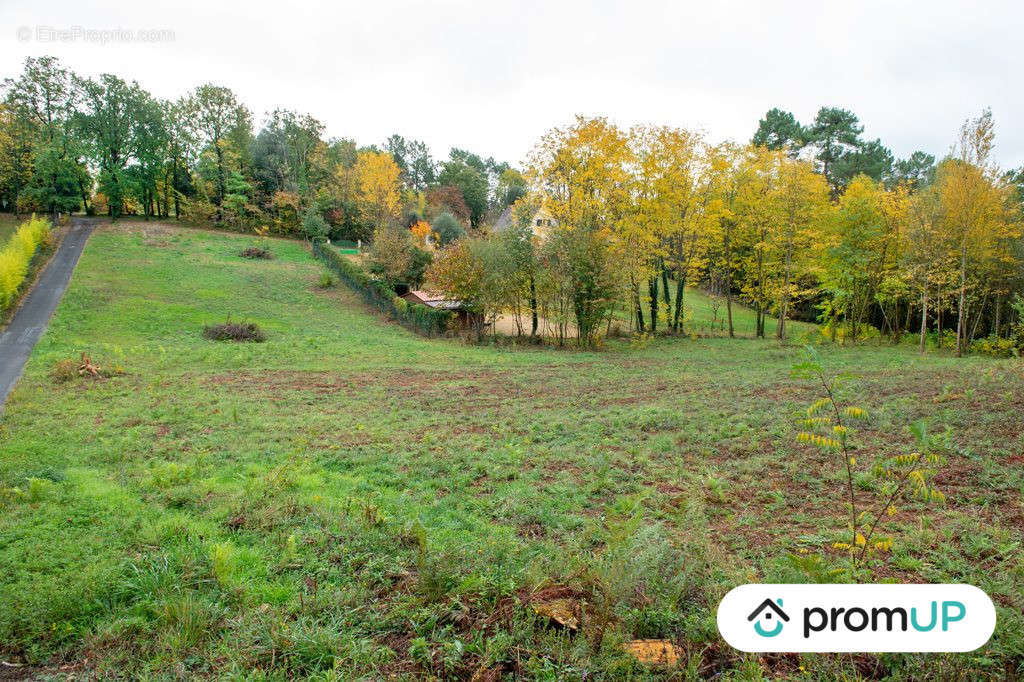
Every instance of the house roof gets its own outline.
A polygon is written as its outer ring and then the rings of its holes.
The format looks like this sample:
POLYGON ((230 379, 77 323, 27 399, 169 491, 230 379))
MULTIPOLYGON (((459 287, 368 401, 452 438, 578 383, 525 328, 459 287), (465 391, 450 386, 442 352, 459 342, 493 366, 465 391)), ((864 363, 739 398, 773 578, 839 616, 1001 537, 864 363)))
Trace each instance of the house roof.
POLYGON ((493 226, 494 230, 499 232, 508 229, 512 224, 512 206, 507 206, 498 217, 493 226))
POLYGON ((770 608, 775 611, 782 620, 788 622, 790 619, 788 615, 781 609, 781 599, 778 600, 778 604, 770 599, 766 599, 747 617, 748 621, 753 621, 766 608, 770 608))
POLYGON ((463 306, 463 302, 458 300, 448 299, 443 294, 418 290, 411 290, 401 296, 402 298, 426 305, 431 308, 447 310, 460 310, 463 306))

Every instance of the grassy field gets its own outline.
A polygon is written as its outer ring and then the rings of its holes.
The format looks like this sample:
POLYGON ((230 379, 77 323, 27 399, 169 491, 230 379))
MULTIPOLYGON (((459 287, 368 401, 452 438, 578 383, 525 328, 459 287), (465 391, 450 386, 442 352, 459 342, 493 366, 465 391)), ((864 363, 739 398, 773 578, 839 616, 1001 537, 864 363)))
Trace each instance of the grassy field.
MULTIPOLYGON (((909 422, 929 416, 934 431, 949 430, 950 448, 938 483, 948 498, 943 506, 900 505, 896 546, 876 567, 876 580, 974 583, 990 594, 999 609, 996 635, 982 651, 953 655, 748 655, 731 650, 717 635, 714 609, 723 594, 738 583, 820 580, 838 559, 831 545, 843 532, 841 483, 832 461, 794 440, 793 414, 818 396, 810 385, 789 375, 801 348, 750 339, 658 339, 642 349, 616 342, 598 353, 492 347, 421 338, 366 311, 346 289, 318 290, 319 266, 299 242, 271 240, 275 260, 249 261, 237 255, 252 240, 243 236, 126 223, 97 230, 0 423, 0 658, 66 676, 295 678, 528 676, 550 679, 587 677, 997 679, 1024 674, 1024 369, 1021 362, 919 355, 904 347, 821 347, 825 362, 859 377, 847 390, 873 417, 858 439, 862 460, 910 446, 909 422), (634 638, 672 639, 682 652, 677 669, 644 668, 621 650, 621 643, 634 638), (202 339, 202 326, 227 320, 258 322, 269 336, 263 344, 223 344, 202 339), (85 354, 117 377, 57 383, 49 376, 56 362, 85 354), (553 625, 545 615, 555 602, 581 605, 578 631, 553 625)), ((860 495, 869 496, 872 482, 859 478, 860 495)))

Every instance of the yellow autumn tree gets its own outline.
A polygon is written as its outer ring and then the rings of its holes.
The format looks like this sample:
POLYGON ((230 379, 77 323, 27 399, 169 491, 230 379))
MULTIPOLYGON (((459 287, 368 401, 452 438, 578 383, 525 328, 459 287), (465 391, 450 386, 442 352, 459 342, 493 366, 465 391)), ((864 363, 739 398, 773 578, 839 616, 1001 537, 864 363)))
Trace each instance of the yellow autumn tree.
POLYGON ((740 290, 747 301, 753 306, 755 314, 755 336, 764 338, 765 334, 766 318, 773 298, 772 287, 776 256, 776 231, 781 222, 779 215, 779 204, 776 199, 779 170, 784 158, 780 152, 752 146, 746 149, 739 158, 739 172, 743 180, 737 187, 734 205, 737 229, 746 247, 741 260, 744 277, 740 283, 740 290))
POLYGON ((561 300, 555 307, 572 311, 580 344, 590 344, 594 339, 600 322, 608 318, 622 296, 626 274, 634 266, 629 244, 623 240, 624 222, 633 215, 633 177, 630 171, 632 155, 626 134, 605 119, 578 117, 572 126, 553 129, 545 134, 530 155, 529 175, 554 223, 545 233, 544 253, 552 289, 561 300))
MULTIPOLYGON (((683 299, 687 281, 697 275, 707 251, 706 209, 709 197, 701 183, 703 168, 703 141, 700 135, 686 130, 666 126, 650 127, 639 126, 632 129, 630 135, 636 159, 637 188, 635 192, 638 229, 634 231, 633 238, 637 243, 646 245, 645 265, 648 270, 652 330, 656 330, 659 274, 667 324, 672 332, 680 331, 683 323, 683 299), (675 278, 676 286, 673 310, 669 276, 675 278)), ((635 306, 639 327, 643 331, 642 312, 637 291, 635 306)))
POLYGON ((901 255, 901 269, 908 282, 908 291, 919 299, 920 313, 919 346, 921 354, 925 352, 929 318, 932 308, 937 308, 938 293, 943 287, 948 288, 955 279, 956 269, 952 264, 949 236, 943 228, 943 221, 941 188, 937 185, 929 185, 916 193, 908 200, 905 247, 901 255))
POLYGON ((774 201, 778 204, 777 223, 774 235, 775 251, 778 264, 775 273, 775 292, 777 321, 776 338, 785 339, 785 329, 792 300, 813 294, 817 292, 817 283, 821 276, 821 252, 828 245, 826 228, 833 209, 829 199, 829 189, 826 179, 815 171, 810 163, 785 157, 780 166, 774 201), (801 286, 801 282, 807 282, 810 286, 801 286))
POLYGON ((941 195, 945 227, 956 250, 959 272, 957 314, 957 356, 963 355, 976 327, 970 321, 971 305, 984 306, 991 293, 993 273, 1000 269, 1000 264, 1014 261, 1010 246, 1021 234, 1009 187, 1001 181, 998 169, 990 160, 995 138, 992 112, 986 109, 979 118, 965 121, 951 158, 942 163, 935 179, 941 195))
POLYGON ((431 246, 430 240, 434 233, 429 223, 420 219, 410 227, 410 231, 413 237, 415 244, 419 247, 427 248, 431 246))
POLYGON ((387 227, 388 223, 398 218, 401 204, 400 181, 400 169, 390 154, 381 152, 367 151, 358 154, 354 170, 356 179, 357 199, 361 212, 374 226, 375 230, 387 227))

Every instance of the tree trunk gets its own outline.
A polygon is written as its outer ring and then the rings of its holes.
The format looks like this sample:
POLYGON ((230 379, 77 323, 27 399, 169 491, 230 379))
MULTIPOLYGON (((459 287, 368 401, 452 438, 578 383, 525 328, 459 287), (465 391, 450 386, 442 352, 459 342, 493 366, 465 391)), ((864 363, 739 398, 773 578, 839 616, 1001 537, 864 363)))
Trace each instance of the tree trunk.
POLYGON ((966 290, 966 240, 962 243, 961 254, 961 276, 959 300, 958 311, 956 357, 962 357, 964 349, 964 338, 966 331, 965 306, 966 290))
POLYGON ((785 337, 785 325, 788 314, 788 306, 790 298, 789 290, 791 273, 792 251, 792 245, 789 245, 786 252, 784 272, 784 279, 777 328, 777 338, 782 341, 785 337))
POLYGON ((217 195, 216 200, 217 210, 216 215, 218 223, 223 219, 222 204, 226 191, 226 180, 223 157, 223 151, 219 144, 219 139, 215 139, 214 144, 217 160, 217 195))
POLYGON ((637 325, 637 331, 643 334, 646 330, 642 304, 639 293, 639 285, 634 282, 633 287, 635 314, 637 325))
POLYGON ((965 340, 965 348, 969 348, 969 344, 976 336, 979 324, 984 315, 984 311, 988 302, 987 296, 982 302, 981 306, 979 309, 973 325, 971 325, 971 331, 965 340))
POLYGON ((671 328, 670 318, 672 311, 668 272, 665 266, 664 259, 660 259, 661 274, 662 282, 662 289, 663 293, 666 319, 666 324, 671 328))
POLYGON ((685 274, 680 274, 677 283, 677 288, 675 300, 675 307, 673 327, 674 332, 679 333, 683 331, 682 326, 682 319, 683 303, 686 279, 685 274))
POLYGON ((651 333, 655 335, 657 328, 658 306, 658 278, 656 274, 649 282, 650 302, 650 325, 651 333))
POLYGON ((725 243, 726 269, 726 280, 725 284, 726 290, 726 298, 728 325, 730 338, 734 338, 734 328, 731 303, 732 303, 732 284, 731 249, 731 226, 726 230, 725 243))
POLYGON ((171 189, 174 199, 175 220, 180 219, 180 213, 179 196, 177 188, 178 186, 178 167, 177 158, 174 158, 172 162, 173 174, 172 188, 171 189))
POLYGON ((729 335, 730 338, 734 338, 734 328, 731 302, 732 304, 732 298, 731 287, 728 287, 726 293, 726 300, 727 312, 729 335))
POLYGON ((920 351, 923 355, 926 351, 926 342, 927 320, 928 304, 927 287, 926 285, 922 291, 922 311, 920 335, 920 351))
POLYGON ((536 295, 535 280, 531 272, 529 279, 530 302, 531 314, 531 336, 536 338, 538 330, 538 324, 539 320, 537 306, 537 299, 536 295))

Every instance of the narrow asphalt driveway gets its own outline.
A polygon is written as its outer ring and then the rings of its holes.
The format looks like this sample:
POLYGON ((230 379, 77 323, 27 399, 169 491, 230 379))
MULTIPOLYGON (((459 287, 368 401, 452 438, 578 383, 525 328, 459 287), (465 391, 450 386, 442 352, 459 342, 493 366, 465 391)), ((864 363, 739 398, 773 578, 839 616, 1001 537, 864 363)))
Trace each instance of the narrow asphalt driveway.
POLYGON ((23 301, 7 328, 0 335, 0 410, 17 381, 32 350, 46 328, 52 314, 63 295, 75 266, 95 225, 92 221, 73 217, 70 229, 33 289, 23 301))

